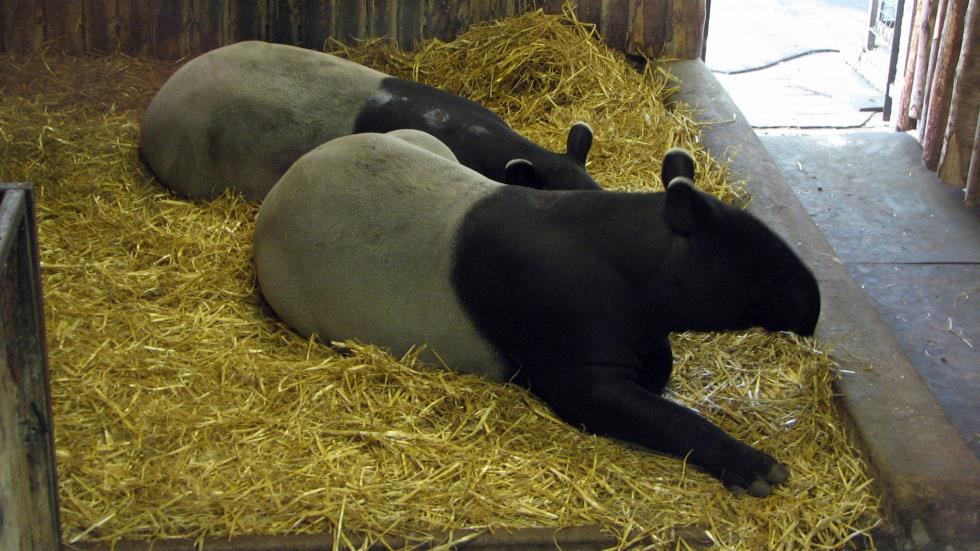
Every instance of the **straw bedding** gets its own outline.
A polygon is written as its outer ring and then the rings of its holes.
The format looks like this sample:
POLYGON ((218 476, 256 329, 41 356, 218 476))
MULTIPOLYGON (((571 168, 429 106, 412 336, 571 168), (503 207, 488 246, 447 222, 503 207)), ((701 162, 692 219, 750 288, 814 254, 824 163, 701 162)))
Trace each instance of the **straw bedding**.
MULTIPOLYGON (((791 480, 767 500, 734 496, 713 479, 675 460, 581 432, 557 420, 547 407, 519 388, 422 365, 413 357, 393 358, 376 348, 352 343, 348 355, 295 336, 261 305, 250 267, 251 229, 257 206, 229 193, 210 203, 186 202, 168 194, 141 166, 137 149, 139 115, 175 65, 115 55, 77 58, 44 53, 27 58, 0 57, 0 180, 36 183, 63 527, 65 542, 330 531, 338 548, 395 536, 418 537, 456 529, 599 524, 620 538, 621 546, 675 547, 678 528, 722 549, 830 548, 872 541, 866 532, 880 520, 864 463, 848 440, 832 407, 833 363, 815 341, 753 331, 739 334, 674 336, 676 365, 669 396, 700 411, 740 439, 773 453, 790 467, 791 480)), ((589 171, 609 189, 658 189, 659 155, 679 144, 695 151, 702 187, 734 203, 747 199, 740 187, 728 185, 726 172, 697 145, 698 131, 683 106, 664 107, 676 83, 652 63, 641 74, 595 38, 592 28, 570 19, 535 13, 472 29, 453 43, 428 42, 415 52, 396 52, 377 42, 341 52, 390 73, 429 82, 486 103, 527 136, 560 150, 570 122, 586 119, 597 133, 589 171)))

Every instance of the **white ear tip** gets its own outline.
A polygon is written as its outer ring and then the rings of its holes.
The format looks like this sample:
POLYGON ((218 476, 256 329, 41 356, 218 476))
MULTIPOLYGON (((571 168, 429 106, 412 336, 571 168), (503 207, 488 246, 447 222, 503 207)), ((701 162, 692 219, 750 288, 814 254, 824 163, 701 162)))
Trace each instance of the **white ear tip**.
POLYGON ((668 188, 676 184, 685 184, 691 187, 696 189, 694 182, 690 179, 686 177, 681 176, 677 176, 671 180, 667 186, 668 188))
POLYGON ((577 121, 572 124, 572 127, 583 127, 591 133, 593 133, 593 130, 591 126, 587 123, 583 121, 577 121))
POLYGON ((509 169, 515 166, 519 165, 534 166, 531 162, 525 159, 519 158, 515 158, 506 163, 505 169, 509 169))

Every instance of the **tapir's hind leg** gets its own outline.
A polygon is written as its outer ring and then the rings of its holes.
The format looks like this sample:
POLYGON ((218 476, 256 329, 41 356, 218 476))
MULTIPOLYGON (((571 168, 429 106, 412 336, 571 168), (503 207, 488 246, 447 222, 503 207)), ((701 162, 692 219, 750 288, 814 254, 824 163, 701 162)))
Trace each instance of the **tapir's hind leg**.
POLYGON ((542 391, 542 395, 562 418, 577 426, 584 426, 586 430, 639 444, 649 449, 683 458, 719 479, 735 493, 746 492, 759 498, 771 494, 775 485, 785 481, 788 476, 787 469, 769 455, 735 439, 692 410, 665 399, 627 378, 602 378, 600 373, 620 369, 600 366, 590 366, 576 373, 568 374, 554 385, 548 385, 541 381, 531 387, 542 391))

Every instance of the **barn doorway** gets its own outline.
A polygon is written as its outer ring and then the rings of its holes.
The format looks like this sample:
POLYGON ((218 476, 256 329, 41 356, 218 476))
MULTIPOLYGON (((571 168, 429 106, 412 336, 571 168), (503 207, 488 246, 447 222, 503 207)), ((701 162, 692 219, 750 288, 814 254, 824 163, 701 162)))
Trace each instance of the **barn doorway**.
POLYGON ((872 129, 887 126, 892 102, 901 86, 902 75, 895 68, 904 66, 904 54, 899 56, 906 34, 902 28, 906 0, 710 0, 705 62, 725 87, 753 126, 759 129, 872 129))

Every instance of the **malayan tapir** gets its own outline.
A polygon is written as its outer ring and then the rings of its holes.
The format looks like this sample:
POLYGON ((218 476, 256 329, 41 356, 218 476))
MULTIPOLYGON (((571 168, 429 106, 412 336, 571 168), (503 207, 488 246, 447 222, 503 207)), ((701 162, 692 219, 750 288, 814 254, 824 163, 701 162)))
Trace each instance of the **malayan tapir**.
MULTIPOLYGON (((812 335, 819 315, 820 297, 815 277, 787 245, 754 217, 693 188, 694 162, 685 150, 671 150, 663 161, 666 192, 630 193, 587 190, 545 191, 496 183, 426 146, 434 138, 366 133, 334 139, 300 158, 269 193, 257 216, 253 248, 261 291, 275 312, 299 333, 337 340, 354 339, 387 347, 397 356, 424 342, 453 369, 526 385, 568 423, 685 458, 736 490, 763 497, 788 477, 787 469, 769 455, 736 440, 693 411, 661 397, 673 367, 669 332, 737 330, 754 327, 812 335)), ((508 170, 517 173, 533 170, 532 162, 511 162, 508 170)))
POLYGON ((261 199, 295 160, 317 146, 336 137, 360 132, 385 132, 401 128, 425 130, 445 143, 463 164, 496 181, 504 182, 506 164, 517 157, 532 161, 535 169, 516 184, 545 188, 598 189, 599 185, 586 173, 585 164, 592 142, 592 131, 586 123, 575 123, 569 130, 566 153, 554 153, 522 137, 489 109, 463 98, 417 82, 395 78, 350 61, 328 54, 286 45, 249 41, 218 48, 189 61, 171 76, 152 100, 141 123, 140 150, 147 164, 162 183, 179 194, 193 198, 214 198, 228 187, 240 190, 248 199, 261 199))

